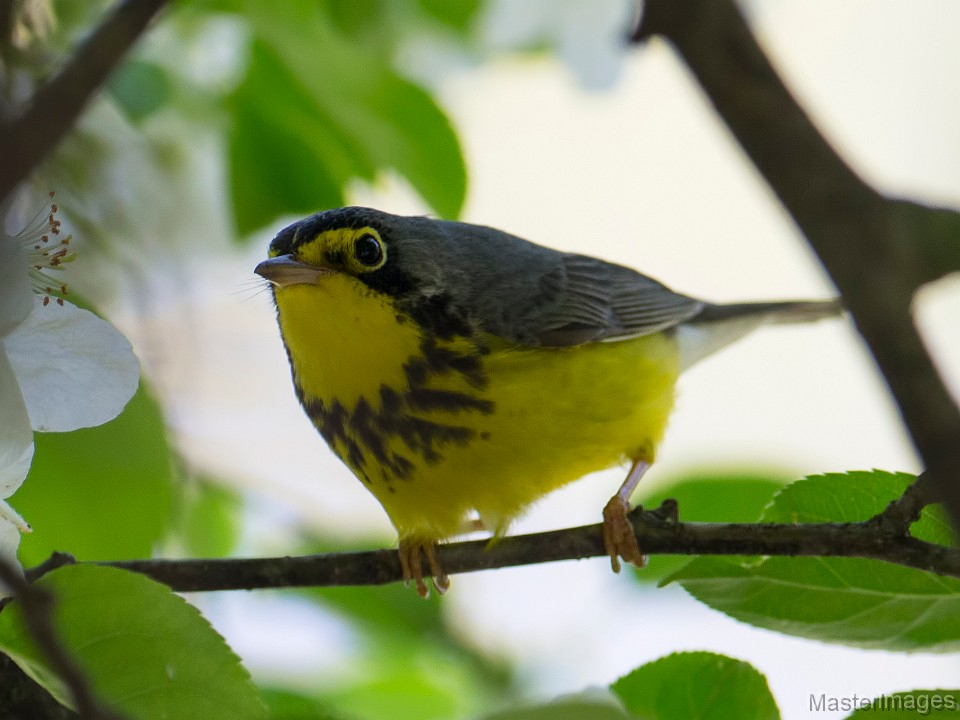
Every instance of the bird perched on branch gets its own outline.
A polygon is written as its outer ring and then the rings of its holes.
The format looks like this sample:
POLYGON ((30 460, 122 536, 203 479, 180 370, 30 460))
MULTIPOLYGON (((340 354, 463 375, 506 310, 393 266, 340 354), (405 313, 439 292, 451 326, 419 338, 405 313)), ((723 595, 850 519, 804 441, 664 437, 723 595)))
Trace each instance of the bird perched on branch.
POLYGON ((810 321, 842 312, 838 301, 795 301, 718 305, 685 296, 636 271, 595 258, 552 250, 492 228, 424 217, 402 217, 363 207, 347 207, 314 214, 279 231, 256 272, 272 284, 280 330, 289 358, 297 398, 327 443, 383 506, 398 532, 402 574, 426 597, 423 558, 437 591, 444 592, 450 583, 435 555, 436 543, 479 526, 501 536, 513 520, 538 498, 588 473, 628 461, 632 465, 625 481, 603 510, 604 541, 615 572, 621 559, 640 565, 645 561, 627 517, 630 495, 653 460, 672 408, 677 377, 689 365, 763 324, 810 321))

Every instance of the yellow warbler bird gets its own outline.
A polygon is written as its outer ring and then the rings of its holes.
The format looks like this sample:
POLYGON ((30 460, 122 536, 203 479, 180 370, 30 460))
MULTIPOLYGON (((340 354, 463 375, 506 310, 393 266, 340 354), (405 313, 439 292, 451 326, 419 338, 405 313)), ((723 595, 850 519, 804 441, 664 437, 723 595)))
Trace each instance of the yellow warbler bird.
POLYGON ((254 270, 272 284, 280 329, 291 364, 294 388, 303 408, 332 449, 382 504, 399 534, 399 553, 405 580, 413 579, 421 595, 427 595, 421 552, 437 590, 443 592, 450 583, 435 557, 435 544, 479 525, 500 536, 524 509, 547 493, 586 474, 626 461, 632 463, 628 476, 603 511, 605 545, 616 572, 621 558, 639 565, 645 562, 627 517, 631 492, 653 460, 673 405, 675 383, 681 370, 762 324, 813 320, 842 312, 837 300, 716 305, 682 295, 631 269, 591 257, 555 251, 492 228, 424 217, 402 217, 359 206, 321 212, 286 227, 271 241, 268 258, 254 270))

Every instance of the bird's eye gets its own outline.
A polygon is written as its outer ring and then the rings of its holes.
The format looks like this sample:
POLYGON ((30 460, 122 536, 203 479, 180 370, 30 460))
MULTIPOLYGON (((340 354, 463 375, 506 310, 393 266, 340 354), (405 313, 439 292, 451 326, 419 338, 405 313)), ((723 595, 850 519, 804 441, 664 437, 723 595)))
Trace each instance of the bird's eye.
POLYGON ((370 234, 364 234, 355 241, 354 248, 354 257, 358 262, 367 267, 377 267, 381 263, 384 253, 382 245, 377 238, 370 234))

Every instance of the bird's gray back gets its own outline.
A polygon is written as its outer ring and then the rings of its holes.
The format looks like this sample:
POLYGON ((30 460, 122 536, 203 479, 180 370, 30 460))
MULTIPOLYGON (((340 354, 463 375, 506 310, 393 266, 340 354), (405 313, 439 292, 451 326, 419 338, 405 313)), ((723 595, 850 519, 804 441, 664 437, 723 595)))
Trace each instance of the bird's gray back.
POLYGON ((650 334, 675 325, 698 314, 704 303, 674 292, 662 284, 631 269, 588 256, 560 252, 489 227, 423 218, 402 218, 395 241, 401 270, 416 278, 417 291, 433 297, 446 296, 450 303, 485 331, 525 346, 564 346, 650 334))

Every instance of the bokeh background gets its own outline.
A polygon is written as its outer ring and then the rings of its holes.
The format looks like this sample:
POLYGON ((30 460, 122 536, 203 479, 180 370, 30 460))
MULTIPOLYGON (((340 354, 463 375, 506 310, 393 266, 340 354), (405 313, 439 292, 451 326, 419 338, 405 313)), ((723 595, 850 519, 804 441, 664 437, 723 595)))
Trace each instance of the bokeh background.
MULTIPOLYGON (((81 256, 70 268, 71 287, 129 335, 144 365, 145 389, 117 425, 71 438, 41 437, 34 471, 13 502, 37 527, 20 552, 27 564, 66 544, 84 559, 130 556, 262 555, 391 546, 395 535, 378 504, 331 454, 295 402, 268 292, 252 272, 273 234, 296 216, 346 201, 400 213, 437 213, 497 227, 555 248, 592 254, 637 268, 684 293, 719 301, 831 296, 831 285, 797 230, 718 119, 673 50, 660 40, 630 51, 623 45, 635 8, 623 0, 513 0, 290 3, 283 11, 214 0, 174 5, 43 170, 35 190, 56 189, 81 256), (323 13, 322 37, 289 31, 305 6, 323 13)), ((810 694, 870 696, 918 687, 954 687, 960 665, 954 656, 894 654, 824 645, 747 627, 695 602, 679 586, 655 587, 666 561, 642 575, 612 576, 606 561, 598 559, 456 576, 449 595, 424 603, 400 587, 197 595, 192 597, 261 683, 293 706, 305 697, 357 718, 458 718, 519 699, 546 698, 606 684, 644 662, 678 650, 707 649, 748 661, 765 673, 785 719, 807 717, 810 694)), ((717 478, 762 498, 767 487, 811 474, 875 468, 916 473, 918 465, 879 375, 847 320, 763 330, 692 369, 680 382, 678 405, 657 463, 635 498, 641 502, 681 485, 717 478)), ((960 206, 960 43, 960 6, 952 2, 758 0, 742 4, 756 34, 803 105, 856 171, 887 193, 960 206)), ((518 533, 596 522, 623 470, 593 475, 541 501, 512 530, 518 533)), ((915 313, 956 397, 960 392, 960 283, 948 280, 924 292, 915 313)), ((41 34, 46 50, 69 47, 98 9, 64 1, 51 6, 57 25, 41 34)), ((718 521, 756 512, 707 489, 680 505, 708 502, 718 521)))

